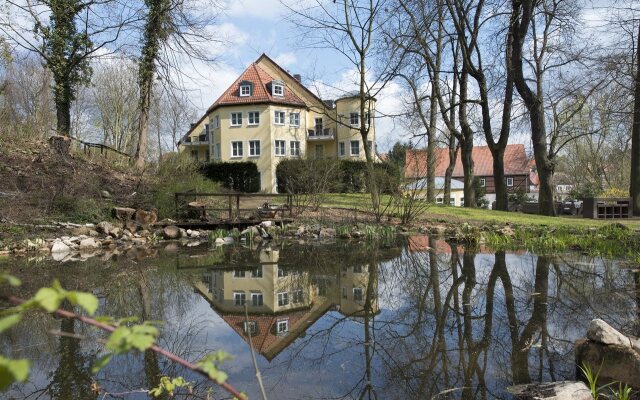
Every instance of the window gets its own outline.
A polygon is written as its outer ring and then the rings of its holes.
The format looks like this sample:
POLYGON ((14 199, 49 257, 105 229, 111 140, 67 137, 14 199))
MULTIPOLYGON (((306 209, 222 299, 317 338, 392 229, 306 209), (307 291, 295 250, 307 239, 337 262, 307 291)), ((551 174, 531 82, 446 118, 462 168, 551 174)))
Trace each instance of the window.
POLYGON ((318 136, 323 134, 323 119, 321 118, 315 118, 315 135, 318 136))
POLYGON ((279 125, 284 125, 285 123, 285 112, 283 111, 275 111, 275 115, 274 124, 279 125))
POLYGON ((355 140, 350 142, 350 155, 353 156, 359 156, 360 149, 359 148, 359 141, 355 140))
POLYGON ((242 97, 246 97, 251 96, 251 85, 241 85, 240 88, 240 96, 242 97))
POLYGON ((362 273, 362 266, 354 266, 353 269, 353 273, 362 273))
POLYGON ((218 128, 220 127, 220 124, 219 115, 216 115, 215 118, 215 127, 218 128))
POLYGON ((251 277, 254 278, 262 278, 263 276, 263 270, 261 266, 251 271, 251 277))
POLYGON ((350 125, 355 126, 359 126, 359 114, 357 113, 352 113, 354 112, 350 113, 350 125))
POLYGON ((339 155, 340 157, 344 157, 346 154, 346 146, 345 142, 339 142, 339 155))
POLYGON ((320 144, 316 144, 318 145, 315 145, 315 155, 317 159, 320 159, 324 157, 324 145, 320 144))
POLYGON ((437 197, 436 200, 436 204, 443 204, 443 197, 437 197))
POLYGON ((300 156, 300 142, 298 141, 291 141, 290 144, 290 155, 293 156, 300 156))
POLYGON ((293 112, 289 114, 290 116, 290 125, 293 126, 300 126, 300 113, 293 113, 293 112))
POLYGON ((304 301, 304 295, 303 290, 299 289, 292 292, 292 303, 297 303, 295 304, 303 303, 304 301))
POLYGON ((363 289, 361 288, 353 288, 353 300, 356 301, 362 301, 363 299, 363 289))
POLYGON ((282 140, 275 140, 275 155, 278 156, 286 156, 286 141, 282 140))
POLYGON ((264 305, 263 304, 263 294, 261 293, 253 293, 251 294, 252 306, 256 307, 264 305))
POLYGON ((278 277, 285 277, 289 275, 289 271, 283 268, 279 267, 278 268, 278 274, 277 272, 278 277))
POLYGON ((508 187, 512 187, 513 185, 513 179, 512 177, 508 177, 507 179, 506 177, 506 183, 508 187))
MULTIPOLYGON (((450 198, 449 205, 454 206, 455 206, 455 198, 450 198)), ((461 198, 460 200, 461 202, 462 207, 464 204, 464 198, 461 198)))
POLYGON ((285 306, 289 304, 288 293, 286 292, 281 292, 283 293, 278 293, 278 305, 282 307, 283 306, 285 306))
POLYGON ((221 145, 220 143, 216 143, 214 146, 214 158, 220 158, 221 156, 221 145))
POLYGON ((367 125, 370 125, 371 123, 371 114, 369 112, 365 112, 365 120, 367 121, 367 125))
POLYGON ((272 84, 272 95, 274 96, 283 97, 284 95, 284 86, 283 82, 279 81, 273 81, 272 84))
POLYGON ((288 320, 278 320, 276 324, 276 334, 279 335, 283 335, 287 333, 288 333, 288 320))
POLYGON ((234 292, 234 303, 235 305, 239 305, 241 306, 245 304, 246 300, 246 294, 243 292, 234 292))
POLYGON ((484 178, 480 178, 479 181, 481 187, 485 187, 486 185, 486 179, 484 178))
POLYGON ((243 142, 241 141, 232 141, 231 144, 232 148, 232 152, 231 157, 243 157, 243 142))
POLYGON ((250 141, 249 142, 249 156, 252 157, 256 157, 260 156, 260 140, 252 140, 250 141))
POLYGON ((244 331, 245 335, 249 335, 253 336, 257 335, 258 331, 258 326, 256 322, 257 321, 245 321, 243 324, 244 331))
POLYGON ((245 278, 245 271, 243 270, 234 270, 234 278, 245 278))
POLYGON ((248 125, 259 125, 260 113, 257 111, 250 111, 252 112, 248 112, 248 125))
POLYGON ((231 126, 241 126, 242 124, 242 112, 233 112, 235 113, 231 113, 231 126))
POLYGON ((374 152, 373 143, 372 141, 367 141, 367 146, 370 151, 371 152, 373 153, 374 152))
POLYGON ((209 124, 205 124, 205 134, 207 141, 210 137, 210 126, 209 124))
POLYGON ((194 161, 198 161, 198 150, 192 150, 191 153, 191 157, 194 161))

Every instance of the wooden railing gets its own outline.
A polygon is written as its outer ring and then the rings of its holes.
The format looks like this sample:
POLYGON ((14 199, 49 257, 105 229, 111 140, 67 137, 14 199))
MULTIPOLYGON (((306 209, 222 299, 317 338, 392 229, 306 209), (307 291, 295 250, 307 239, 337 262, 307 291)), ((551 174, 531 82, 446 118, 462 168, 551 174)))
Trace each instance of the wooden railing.
POLYGON ((107 158, 108 158, 110 153, 116 154, 116 155, 127 158, 129 160, 133 157, 128 154, 123 152, 109 146, 103 144, 97 143, 86 142, 77 138, 69 137, 72 140, 79 144, 79 146, 85 154, 89 155, 98 154, 107 158))
POLYGON ((207 219, 209 211, 221 214, 225 213, 229 220, 240 217, 242 212, 264 219, 270 219, 277 218, 279 213, 281 218, 292 216, 293 200, 293 195, 289 194, 235 193, 201 193, 189 191, 190 192, 179 192, 175 193, 175 205, 176 215, 181 215, 185 213, 199 214, 200 219, 207 219), (207 199, 205 198, 224 199, 219 206, 212 206, 206 203, 199 203, 197 199, 207 199))

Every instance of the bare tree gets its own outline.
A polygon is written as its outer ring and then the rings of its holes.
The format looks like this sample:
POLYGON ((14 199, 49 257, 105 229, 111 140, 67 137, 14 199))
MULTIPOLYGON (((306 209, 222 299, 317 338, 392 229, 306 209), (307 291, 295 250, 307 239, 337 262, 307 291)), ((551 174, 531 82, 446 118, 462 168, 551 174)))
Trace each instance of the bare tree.
POLYGON ((636 64, 636 72, 634 94, 633 121, 631 148, 631 178, 630 193, 632 197, 633 209, 633 214, 636 216, 640 215, 640 24, 639 24, 637 37, 636 56, 635 54, 636 64))

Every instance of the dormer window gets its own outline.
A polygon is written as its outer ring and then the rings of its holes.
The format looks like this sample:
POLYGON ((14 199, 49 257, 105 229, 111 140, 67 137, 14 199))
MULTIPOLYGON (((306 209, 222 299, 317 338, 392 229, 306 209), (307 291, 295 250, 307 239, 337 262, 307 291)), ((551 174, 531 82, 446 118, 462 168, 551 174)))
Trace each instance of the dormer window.
POLYGON ((248 97, 252 95, 252 86, 251 82, 245 81, 244 81, 240 83, 239 92, 240 97, 248 97))
POLYGON ((284 95, 284 83, 281 81, 274 81, 276 80, 272 81, 272 95, 274 96, 283 97, 284 95))

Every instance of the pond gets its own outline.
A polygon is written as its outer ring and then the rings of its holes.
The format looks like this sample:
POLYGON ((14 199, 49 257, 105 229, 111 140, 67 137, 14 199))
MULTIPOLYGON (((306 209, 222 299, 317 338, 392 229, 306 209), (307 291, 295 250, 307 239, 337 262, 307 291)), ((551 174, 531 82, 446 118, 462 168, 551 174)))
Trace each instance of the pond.
MULTIPOLYGON (((541 256, 527 252, 495 252, 482 248, 471 249, 424 236, 398 237, 395 243, 381 245, 345 242, 323 244, 290 242, 245 246, 178 248, 174 243, 164 248, 105 255, 84 261, 59 263, 45 260, 5 260, 0 268, 22 278, 24 296, 57 278, 65 288, 91 291, 101 299, 98 314, 163 321, 159 345, 193 362, 207 353, 224 350, 234 357, 222 365, 234 387, 246 392, 251 399, 261 398, 250 353, 253 348, 268 399, 376 398, 381 399, 509 399, 506 388, 514 383, 574 379, 576 371, 573 355, 573 341, 584 336, 591 318, 601 318, 623 331, 637 335, 640 329, 640 276, 627 262, 572 253, 541 256)), ((160 376, 183 376, 194 383, 194 398, 229 398, 220 388, 150 352, 118 356, 94 377, 90 370, 93 362, 105 353, 99 342, 107 336, 77 322, 34 313, 0 337, 2 355, 32 360, 32 373, 27 383, 13 386, 3 399, 98 399, 107 393, 116 398, 147 398, 145 390, 156 385, 160 376)))

